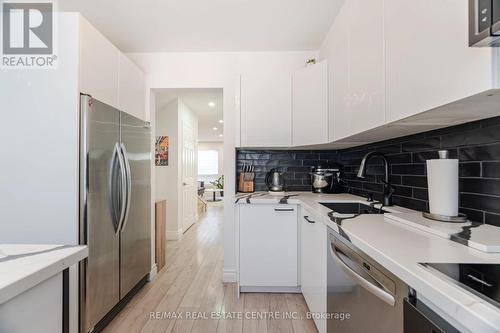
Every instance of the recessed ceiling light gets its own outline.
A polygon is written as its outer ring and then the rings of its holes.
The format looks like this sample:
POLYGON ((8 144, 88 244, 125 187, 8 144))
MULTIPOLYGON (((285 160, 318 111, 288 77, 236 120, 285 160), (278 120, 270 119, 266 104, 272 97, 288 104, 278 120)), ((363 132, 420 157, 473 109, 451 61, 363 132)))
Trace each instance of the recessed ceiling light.
POLYGON ((208 105, 210 108, 214 108, 215 107, 215 103, 213 102, 209 102, 208 105))
POLYGON ((224 123, 224 119, 223 121, 222 119, 218 121, 220 124, 224 123))
POLYGON ((219 134, 219 137, 223 137, 223 134, 219 134))
POLYGON ((219 129, 216 127, 211 128, 215 131, 217 131, 219 129))

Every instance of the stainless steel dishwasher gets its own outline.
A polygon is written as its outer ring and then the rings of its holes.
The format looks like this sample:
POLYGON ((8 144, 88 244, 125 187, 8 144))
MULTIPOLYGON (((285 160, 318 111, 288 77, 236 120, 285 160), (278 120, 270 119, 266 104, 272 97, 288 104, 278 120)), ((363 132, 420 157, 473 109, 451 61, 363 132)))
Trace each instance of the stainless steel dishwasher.
POLYGON ((328 232, 328 260, 327 329, 327 333, 389 332, 394 333, 403 332, 403 309, 404 299, 408 294, 408 286, 368 256, 353 245, 341 230, 342 236, 329 227, 328 232))

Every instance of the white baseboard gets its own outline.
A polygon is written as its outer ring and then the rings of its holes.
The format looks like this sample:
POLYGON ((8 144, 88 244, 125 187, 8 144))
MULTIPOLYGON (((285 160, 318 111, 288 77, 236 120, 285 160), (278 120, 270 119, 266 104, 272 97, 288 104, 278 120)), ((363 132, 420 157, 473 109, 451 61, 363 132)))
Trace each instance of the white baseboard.
POLYGON ((152 267, 149 273, 148 277, 148 281, 153 281, 157 274, 157 267, 156 262, 152 267))
POLYGON ((224 269, 223 274, 223 282, 226 283, 233 283, 237 282, 237 277, 236 270, 234 269, 224 269))
POLYGON ((240 289, 241 292, 262 293, 301 293, 301 288, 299 287, 266 287, 246 286, 241 286, 240 289))
POLYGON ((182 230, 178 230, 176 231, 166 231, 166 240, 180 240, 182 238, 183 234, 182 230))

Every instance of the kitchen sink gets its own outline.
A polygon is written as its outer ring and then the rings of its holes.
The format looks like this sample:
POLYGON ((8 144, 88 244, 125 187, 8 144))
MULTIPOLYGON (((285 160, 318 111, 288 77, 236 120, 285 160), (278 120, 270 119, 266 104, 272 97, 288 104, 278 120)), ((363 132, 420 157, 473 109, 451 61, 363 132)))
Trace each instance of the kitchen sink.
POLYGON ((368 214, 383 214, 387 212, 382 209, 376 208, 366 204, 351 202, 324 203, 323 203, 320 202, 320 204, 332 210, 328 214, 329 218, 338 225, 341 226, 343 221, 346 220, 352 219, 361 215, 368 214))
POLYGON ((340 214, 353 214, 357 215, 362 214, 383 214, 387 212, 379 209, 366 204, 350 202, 342 202, 340 203, 319 203, 322 205, 332 210, 332 212, 340 214))

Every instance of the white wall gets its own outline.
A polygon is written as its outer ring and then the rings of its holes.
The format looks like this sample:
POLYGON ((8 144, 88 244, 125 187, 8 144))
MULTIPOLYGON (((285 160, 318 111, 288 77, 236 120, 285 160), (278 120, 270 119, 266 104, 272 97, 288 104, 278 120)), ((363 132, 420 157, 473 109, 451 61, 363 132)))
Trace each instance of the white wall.
POLYGON ((59 26, 64 28, 58 29, 58 67, 54 69, 19 69, 1 70, 0 75, 0 109, 2 128, 0 132, 0 210, 1 214, 0 231, 0 243, 31 243, 78 244, 79 180, 79 103, 78 78, 78 16, 74 14, 56 15, 59 19, 59 26))
MULTIPOLYGON (((239 139, 239 85, 240 76, 246 73, 257 72, 267 73, 272 72, 281 73, 285 72, 290 74, 297 69, 303 67, 306 60, 312 57, 317 57, 317 52, 277 52, 231 53, 227 52, 217 53, 181 53, 141 53, 127 54, 147 73, 149 88, 154 92, 167 88, 223 88, 223 103, 225 130, 224 153, 224 170, 226 187, 224 201, 225 208, 224 217, 224 282, 236 282, 235 233, 235 215, 233 195, 235 191, 235 147, 239 139)), ((156 119, 154 107, 150 107, 152 120, 156 119)))
MULTIPOLYGON (((1 118, 0 143, 0 243, 66 244, 71 245, 78 244, 79 198, 79 88, 78 80, 79 61, 79 15, 75 13, 58 13, 53 17, 57 35, 54 41, 55 51, 58 57, 58 67, 51 69, 20 69, 0 70, 0 114, 1 118)), ((78 332, 78 278, 76 266, 70 269, 70 332, 78 332)))
POLYGON ((155 136, 169 136, 169 162, 168 166, 155 166, 155 197, 156 201, 167 200, 167 218, 166 230, 168 239, 172 239, 172 235, 177 235, 179 230, 178 225, 178 202, 179 204, 178 188, 180 184, 179 167, 179 135, 178 126, 179 122, 178 101, 179 100, 175 99, 167 105, 156 111, 155 128, 155 136))
POLYGON ((155 132, 154 136, 169 136, 169 162, 168 166, 154 166, 155 201, 167 200, 166 231, 166 235, 167 239, 179 239, 182 235, 182 213, 180 208, 181 200, 182 176, 181 151, 181 127, 182 121, 186 121, 193 125, 195 133, 197 133, 197 119, 194 114, 180 99, 176 98, 165 106, 164 106, 155 111, 155 132))

